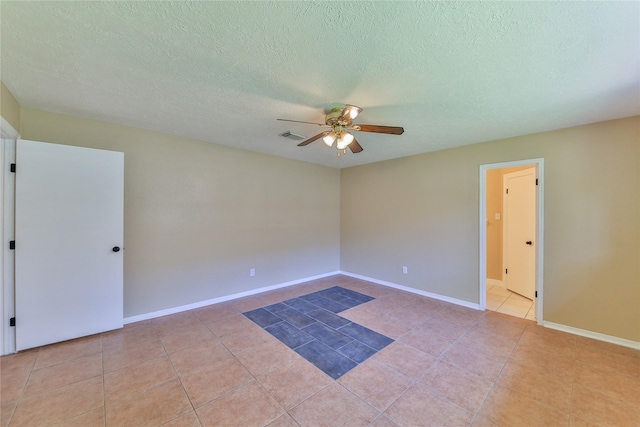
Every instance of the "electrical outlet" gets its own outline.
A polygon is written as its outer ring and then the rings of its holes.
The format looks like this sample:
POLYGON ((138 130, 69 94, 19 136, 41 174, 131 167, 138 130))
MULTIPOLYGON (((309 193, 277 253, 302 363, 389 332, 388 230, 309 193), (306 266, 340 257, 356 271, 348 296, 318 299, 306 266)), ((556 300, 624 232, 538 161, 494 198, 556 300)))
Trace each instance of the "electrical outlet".
POLYGON ((408 274, 408 268, 407 266, 403 266, 402 268, 403 272, 403 274, 408 274))
POLYGON ((251 268, 250 271, 250 273, 249 273, 251 277, 255 276, 255 268, 251 268))

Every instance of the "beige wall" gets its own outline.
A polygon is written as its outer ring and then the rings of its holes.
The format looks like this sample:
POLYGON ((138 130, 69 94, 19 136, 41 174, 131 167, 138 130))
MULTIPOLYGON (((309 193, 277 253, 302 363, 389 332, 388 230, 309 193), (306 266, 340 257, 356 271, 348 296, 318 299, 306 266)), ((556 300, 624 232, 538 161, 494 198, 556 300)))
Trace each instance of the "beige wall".
POLYGON ((339 270, 339 213, 340 172, 336 169, 250 152, 158 133, 22 108, 22 136, 27 139, 121 151, 125 152, 125 185, 124 300, 126 317, 137 315, 339 270), (256 268, 256 277, 249 277, 249 268, 256 268))
POLYGON ((517 167, 488 170, 486 178, 486 216, 487 220, 486 233, 487 250, 486 255, 486 264, 487 278, 501 281, 503 278, 503 226, 504 222, 503 211, 503 178, 505 174, 514 172, 530 168, 530 166, 517 167), (500 213, 500 220, 495 219, 495 213, 500 213))
POLYGON ((16 131, 20 132, 20 107, 14 97, 11 93, 1 81, 0 83, 0 114, 16 131))
POLYGON ((544 320, 640 342, 640 116, 479 144, 346 169, 341 174, 341 269, 347 271, 475 303, 479 302, 478 253, 479 229, 479 165, 544 157, 545 177, 544 320), (409 266, 409 275, 402 274, 402 265, 409 266))

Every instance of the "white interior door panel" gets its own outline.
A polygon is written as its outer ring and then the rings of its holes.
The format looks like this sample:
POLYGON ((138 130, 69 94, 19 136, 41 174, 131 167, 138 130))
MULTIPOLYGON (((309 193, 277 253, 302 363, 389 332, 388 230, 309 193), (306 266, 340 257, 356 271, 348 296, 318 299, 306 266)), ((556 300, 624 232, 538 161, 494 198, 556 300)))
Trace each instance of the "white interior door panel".
POLYGON ((123 251, 114 249, 123 247, 124 153, 24 140, 18 140, 16 151, 16 213, 15 217, 16 349, 21 350, 119 328, 123 326, 123 251))

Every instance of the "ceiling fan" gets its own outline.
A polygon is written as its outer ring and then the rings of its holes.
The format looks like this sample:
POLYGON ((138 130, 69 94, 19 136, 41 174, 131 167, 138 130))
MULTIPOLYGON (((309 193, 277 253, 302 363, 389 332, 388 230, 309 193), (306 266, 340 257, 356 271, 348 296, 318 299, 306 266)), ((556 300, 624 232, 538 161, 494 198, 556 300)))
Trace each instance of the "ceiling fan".
POLYGON ((364 150, 355 138, 349 131, 372 132, 386 134, 401 135, 405 130, 401 127, 360 124, 353 124, 353 121, 363 109, 353 105, 345 105, 343 108, 339 107, 334 108, 326 115, 324 124, 311 122, 283 119, 277 119, 277 120, 316 125, 330 129, 318 134, 298 144, 298 146, 305 146, 321 138, 327 146, 332 147, 335 141, 338 152, 338 158, 341 154, 341 150, 345 155, 347 147, 354 153, 358 153, 364 150))

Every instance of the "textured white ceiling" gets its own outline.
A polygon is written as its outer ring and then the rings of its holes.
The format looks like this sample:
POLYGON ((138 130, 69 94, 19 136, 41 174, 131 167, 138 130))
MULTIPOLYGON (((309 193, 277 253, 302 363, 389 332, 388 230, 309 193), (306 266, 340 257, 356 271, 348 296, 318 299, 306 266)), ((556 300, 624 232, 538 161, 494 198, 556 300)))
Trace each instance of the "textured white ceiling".
POLYGON ((0 77, 22 106, 153 130, 335 167, 345 167, 479 142, 640 114, 640 2, 634 2, 126 2, 17 2, 1 0, 1 24, 0 77), (319 140, 306 147, 296 147, 297 142, 277 136, 286 130, 311 137, 321 129, 310 125, 280 122, 276 118, 323 122, 325 111, 339 103, 355 104, 365 109, 355 122, 405 127, 403 136, 357 133, 365 152, 338 157, 319 140))

